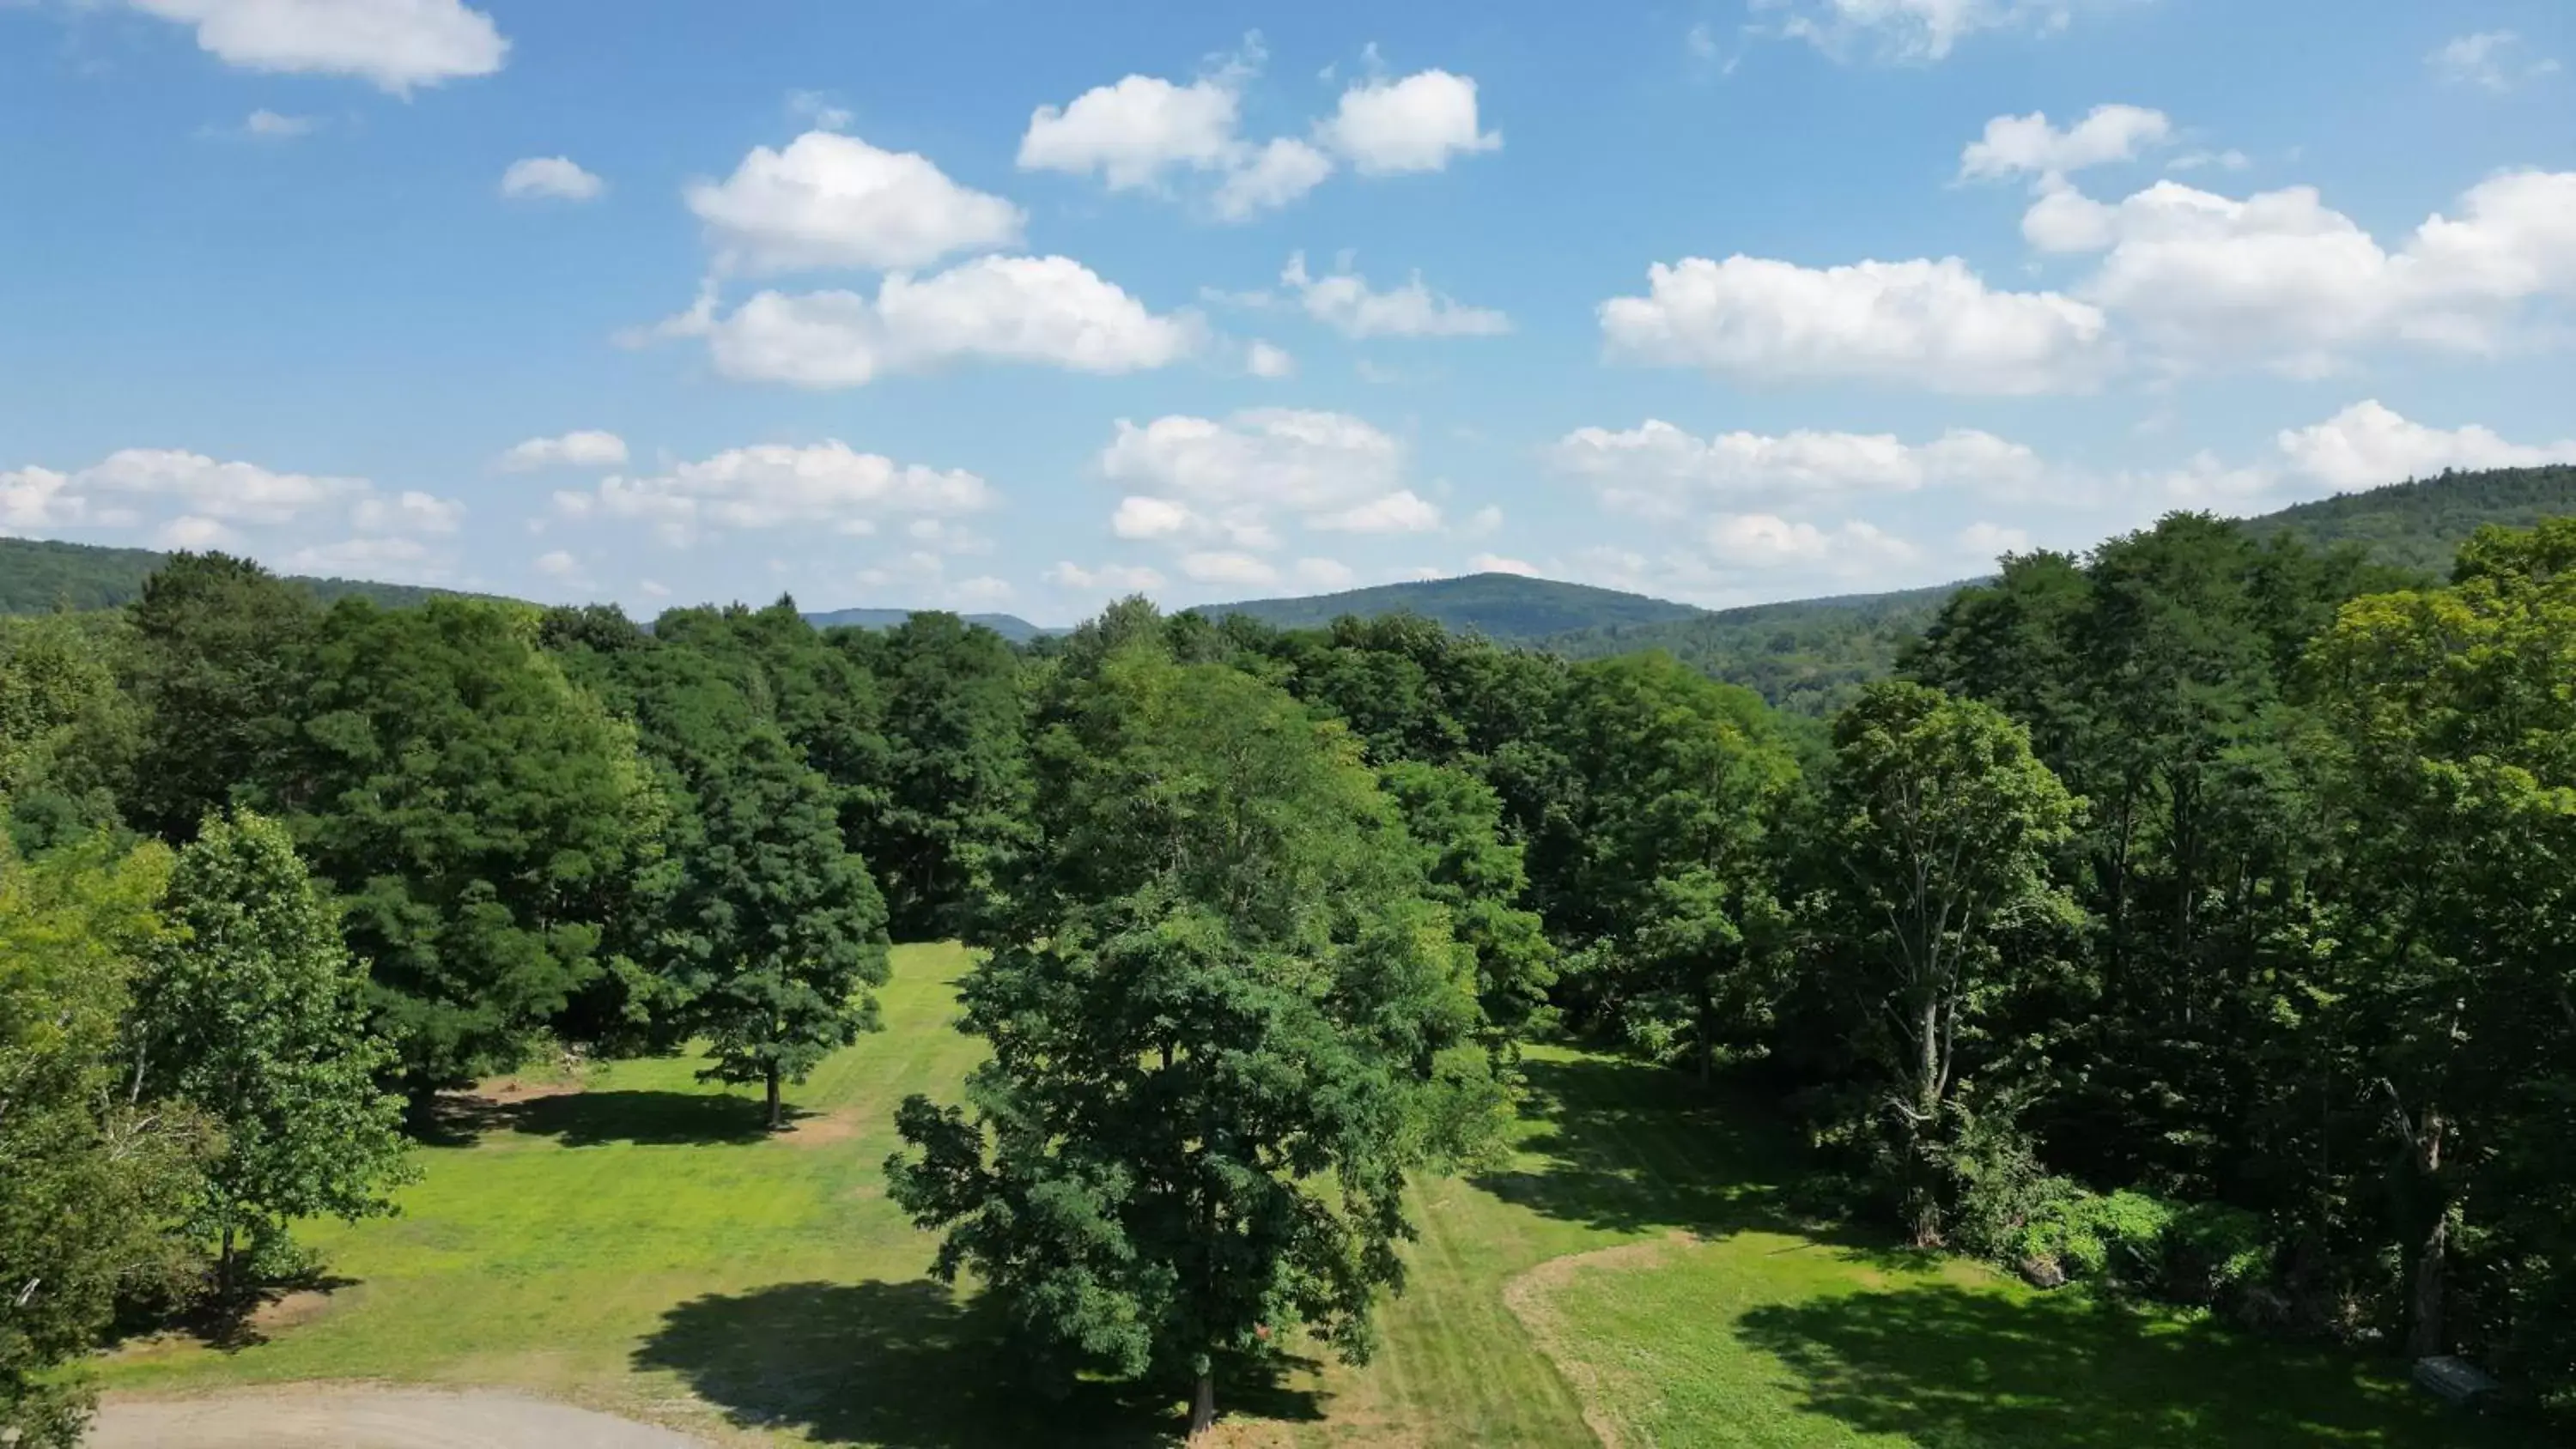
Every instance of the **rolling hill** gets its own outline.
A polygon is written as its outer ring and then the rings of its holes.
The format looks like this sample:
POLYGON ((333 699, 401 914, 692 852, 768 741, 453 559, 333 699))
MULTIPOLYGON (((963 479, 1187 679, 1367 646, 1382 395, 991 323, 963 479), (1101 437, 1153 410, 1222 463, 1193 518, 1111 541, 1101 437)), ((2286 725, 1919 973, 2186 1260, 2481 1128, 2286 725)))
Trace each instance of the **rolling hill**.
MULTIPOLYGON (((1718 678, 1747 685, 1782 707, 1805 713, 1828 713, 1861 684, 1889 673, 1899 649, 1964 582, 1891 593, 1808 599, 1713 611, 1603 588, 1498 572, 1301 597, 1260 599, 1200 607, 1207 616, 1243 615, 1282 629, 1323 627, 1342 615, 1416 614, 1447 626, 1580 659, 1659 648, 1718 678)), ((2444 574, 2458 545, 2484 523, 2525 526, 2542 517, 2576 514, 2576 466, 2449 473, 2306 503, 2244 521, 2257 536, 2293 531, 2317 544, 2359 544, 2380 561, 2430 574, 2444 574)), ((164 555, 150 551, 0 538, 0 614, 115 606, 133 597, 164 555)), ((338 579, 303 579, 323 599, 359 594, 393 606, 418 602, 440 590, 338 579)), ((911 610, 855 607, 806 614, 818 626, 890 627, 911 610)), ((965 616, 1021 644, 1055 631, 1006 613, 965 616)))
POLYGON ((1310 597, 1263 599, 1200 607, 1197 612, 1214 617, 1243 615, 1281 629, 1321 627, 1344 615, 1371 616, 1407 611, 1456 630, 1474 630, 1500 641, 1526 641, 1577 630, 1653 624, 1699 617, 1702 609, 1598 587, 1499 573, 1482 573, 1453 578, 1385 585, 1310 597))
MULTIPOLYGON (((844 626, 881 629, 896 627, 917 611, 895 608, 846 608, 837 610, 804 613, 804 617, 817 628, 844 626)), ((1014 643, 1026 643, 1043 635, 1065 631, 1042 627, 1010 614, 980 613, 961 616, 966 623, 985 626, 1014 643)))
POLYGON ((2576 465, 2445 474, 2299 504, 2246 522, 2257 536, 2292 530, 2318 544, 2356 544, 2365 547, 2379 562, 2446 577, 2456 548, 2483 524, 2526 527, 2546 517, 2576 515, 2576 465))
MULTIPOLYGON (((0 537, 0 614, 46 613, 55 609, 89 610, 119 607, 140 594, 144 579, 169 557, 157 551, 0 537)), ((456 591, 356 580, 294 576, 289 581, 304 585, 326 603, 345 596, 362 596, 389 607, 409 606, 456 591)))

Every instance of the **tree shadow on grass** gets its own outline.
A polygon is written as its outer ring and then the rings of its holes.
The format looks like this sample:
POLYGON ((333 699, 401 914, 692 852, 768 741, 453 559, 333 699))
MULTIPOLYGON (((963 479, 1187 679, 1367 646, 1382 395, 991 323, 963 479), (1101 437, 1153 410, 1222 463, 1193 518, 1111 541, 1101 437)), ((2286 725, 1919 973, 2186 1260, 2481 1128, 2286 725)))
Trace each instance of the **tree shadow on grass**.
MULTIPOLYGON (((1173 1443, 1183 1428, 1176 1399, 1130 1386, 1085 1382, 1059 1394, 1031 1384, 1025 1361, 1009 1352, 995 1317, 976 1306, 961 1306, 947 1288, 928 1281, 781 1284, 736 1295, 709 1294, 674 1307, 633 1355, 636 1368, 674 1371, 737 1427, 803 1433, 822 1443, 870 1443, 897 1449, 966 1449, 970 1446, 1075 1445, 1128 1449, 1173 1443)), ((1313 1419, 1320 1411, 1312 1395, 1239 1378, 1227 1408, 1273 1417, 1313 1419)))
POLYGON ((1472 1177, 1475 1186, 1545 1215, 1622 1233, 1674 1228, 1713 1237, 1744 1230, 1796 1231, 1803 1225, 1782 1194, 1795 1169, 1794 1144, 1752 1112, 1711 1093, 1679 1072, 1647 1064, 1589 1057, 1566 1060, 1530 1060, 1523 1065, 1529 1089, 1522 1118, 1546 1124, 1520 1146, 1540 1164, 1472 1177))
MULTIPOLYGON (((764 1103, 748 1097, 727 1094, 650 1090, 597 1090, 533 1098, 504 1107, 501 1121, 518 1133, 556 1137, 563 1145, 576 1147, 618 1143, 653 1145, 714 1145, 754 1143, 771 1137, 764 1103)), ((790 1107, 786 1115, 790 1123, 811 1114, 790 1107)))
MULTIPOLYGON (((487 1134, 504 1131, 554 1137, 569 1147, 622 1143, 649 1145, 715 1145, 755 1143, 771 1137, 764 1103, 749 1097, 726 1093, 638 1090, 574 1090, 510 1099, 460 1092, 442 1093, 425 1119, 415 1118, 410 1127, 416 1141, 430 1147, 471 1148, 487 1134)), ((784 1113, 789 1125, 815 1114, 790 1105, 784 1113)))
POLYGON ((2506 1442, 2479 1437, 2485 1426, 2446 1412, 2338 1349, 2246 1339, 2218 1327, 2144 1314, 2071 1292, 2030 1300, 1929 1284, 1754 1309, 1743 1316, 1737 1334, 1795 1371, 1807 1411, 1836 1418, 1860 1433, 1900 1434, 1930 1446, 2067 1446, 2080 1449, 2251 1449, 2296 1445, 2432 1446, 2506 1442))

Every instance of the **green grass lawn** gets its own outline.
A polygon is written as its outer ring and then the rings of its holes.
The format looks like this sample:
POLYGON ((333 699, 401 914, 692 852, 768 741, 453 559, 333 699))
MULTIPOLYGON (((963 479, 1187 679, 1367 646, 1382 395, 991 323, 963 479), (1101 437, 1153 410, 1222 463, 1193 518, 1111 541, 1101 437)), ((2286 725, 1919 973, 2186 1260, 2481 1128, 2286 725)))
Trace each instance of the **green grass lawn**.
MULTIPOLYGON (((1582 1053, 1543 1049, 1530 1061, 1533 1094, 1514 1161, 1488 1175, 1427 1183, 1409 1293, 1386 1312, 1384 1351, 1365 1369, 1320 1364, 1232 1398, 1236 1445, 1590 1446, 1596 1425, 1623 1444, 1924 1446, 2432 1445, 2479 1442, 2387 1376, 2345 1356, 2246 1340, 2182 1319, 2094 1309, 2072 1295, 2039 1296, 1973 1266, 1801 1233, 1776 1202, 1789 1158, 1777 1142, 1703 1102, 1675 1075, 1582 1053)), ((226 1351, 174 1339, 128 1348, 103 1368, 111 1390, 151 1393, 303 1379, 377 1379, 522 1387, 732 1440, 935 1446, 1155 1442, 1177 1424, 1173 1407, 1101 1391, 1043 1404, 1017 1388, 974 1309, 922 1277, 933 1248, 883 1198, 892 1106, 909 1090, 950 1096, 979 1048, 951 1029, 956 947, 905 947, 884 997, 887 1030, 834 1059, 790 1099, 808 1114, 789 1138, 762 1134, 755 1101, 699 1086, 687 1061, 628 1062, 593 1071, 586 1092, 518 1102, 454 1145, 431 1148, 397 1219, 309 1232, 344 1285, 308 1315, 286 1314, 261 1342, 226 1351)))

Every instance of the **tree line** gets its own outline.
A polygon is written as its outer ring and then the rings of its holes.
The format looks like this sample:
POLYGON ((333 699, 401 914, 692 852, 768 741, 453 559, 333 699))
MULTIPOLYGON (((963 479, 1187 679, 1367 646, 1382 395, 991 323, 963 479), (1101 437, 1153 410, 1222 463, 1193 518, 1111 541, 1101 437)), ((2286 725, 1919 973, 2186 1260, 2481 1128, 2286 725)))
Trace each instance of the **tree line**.
POLYGON ((1365 1359, 1376 1300, 1402 1285, 1411 1180, 1488 1160, 1513 1109, 1520 1042, 1574 1034, 1776 1103, 1816 1144, 1812 1204, 2002 1262, 2031 1278, 2203 1304, 2253 1325, 2469 1353, 2545 1398, 2576 1388, 2576 689, 2576 522, 2480 532, 2443 585, 2194 514, 2078 556, 2032 553, 1945 602, 1898 668, 1818 722, 1654 653, 1570 663, 1399 616, 1287 631, 1130 602, 1027 648, 936 613, 887 631, 812 628, 792 605, 671 610, 645 628, 612 609, 314 601, 241 560, 180 555, 123 612, 0 622, 0 935, 0 1383, 0 1420, 62 1439, 80 1399, 51 1368, 140 1301, 234 1303, 292 1267, 295 1218, 383 1211, 442 1093, 566 1043, 609 1054, 702 1050, 709 1078, 759 1088, 775 1125, 804 1071, 872 1028, 890 939, 967 939, 962 1026, 991 1048, 958 1102, 905 1102, 891 1195, 992 1298, 1042 1374, 1134 1378, 1186 1391, 1203 1430, 1221 1384, 1275 1364, 1293 1333, 1365 1359), (47 1210, 73 1193, 127 1206, 83 1230, 47 1210))

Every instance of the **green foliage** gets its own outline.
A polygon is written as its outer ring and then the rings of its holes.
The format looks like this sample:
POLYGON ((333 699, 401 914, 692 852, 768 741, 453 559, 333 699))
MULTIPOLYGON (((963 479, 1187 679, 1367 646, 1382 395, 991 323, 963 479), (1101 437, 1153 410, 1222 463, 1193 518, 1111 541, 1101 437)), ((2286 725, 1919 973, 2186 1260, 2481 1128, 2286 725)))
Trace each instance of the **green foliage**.
POLYGON ((1702 612, 1661 621, 1598 625, 1538 638, 1533 645, 1576 661, 1653 651, 1666 653, 1714 679, 1751 689, 1780 711, 1812 718, 1828 717, 1854 699, 1860 687, 1891 675, 1903 650, 1961 586, 1947 585, 1886 594, 1823 598, 1702 612))
POLYGON ((1778 910, 1771 882, 1770 835, 1798 776, 1796 761, 1758 698, 1746 690, 1713 682, 1666 655, 1646 654, 1596 661, 1574 668, 1548 740, 1544 814, 1531 831, 1532 896, 1557 938, 1575 953, 1557 1004, 1593 1024, 1616 1027, 1641 1043, 1695 1056, 1706 1075, 1722 1049, 1757 1039, 1768 1006, 1778 910))
POLYGON ((969 1080, 970 1114, 913 1097, 897 1119, 910 1150, 887 1163, 895 1199, 923 1226, 944 1229, 940 1275, 972 1268, 1041 1353, 1064 1365, 1198 1382, 1203 1406, 1219 1364, 1272 1359, 1295 1323, 1355 1361, 1373 1349, 1373 1298, 1404 1279, 1397 1245, 1414 1234, 1403 1190, 1415 1168, 1475 1149, 1498 1100, 1477 1051, 1474 958, 1450 938, 1443 909, 1420 896, 1417 854, 1344 735, 1311 722, 1289 697, 1220 665, 1175 665, 1152 647, 1128 646, 1071 682, 1038 759, 1042 852, 1032 860, 989 957, 964 983, 965 1027, 989 1041, 994 1057, 969 1080))
POLYGON ((998 634, 947 613, 921 612, 879 635, 846 630, 833 640, 871 672, 883 697, 887 749, 883 806, 864 830, 865 851, 886 885, 892 929, 907 939, 936 939, 964 934, 995 908, 998 883, 1028 844, 1031 783, 1027 755, 1027 712, 1018 659, 998 634))
POLYGON ((1870 1112, 1890 1129, 1888 1169, 1901 1184, 1908 1222, 1918 1245, 1939 1242, 1962 1042, 1973 1045, 2025 966, 2011 949, 2016 935, 2067 923, 2074 908, 2047 872, 2050 854, 2070 836, 2081 805, 2031 752, 2028 733, 1992 707, 1903 681, 1873 685, 1834 722, 1836 754, 1815 842, 1828 922, 1849 946, 1850 991, 1876 1098, 1870 1112))
POLYGON ((0 1433, 31 1449, 68 1449, 79 1441, 91 1398, 86 1380, 59 1367, 84 1355, 107 1324, 117 1294, 174 1267, 162 1229, 187 1198, 208 1145, 207 1134, 188 1112, 137 1099, 115 1067, 114 1049, 132 978, 162 929, 151 910, 169 870, 167 853, 152 845, 123 855, 100 837, 30 864, 0 841, 0 1433))
POLYGON ((404 1078, 415 1095, 517 1063, 527 1041, 608 967, 599 948, 649 856, 659 801, 626 733, 534 646, 533 616, 489 604, 442 600, 400 613, 346 600, 316 623, 293 739, 260 777, 262 805, 284 814, 315 871, 344 895, 348 944, 370 967, 370 1006, 401 1052, 404 1078))
POLYGON ((698 775, 698 812, 666 915, 664 947, 683 1016, 709 1043, 711 1080, 765 1083, 770 1127, 783 1126, 780 1083, 800 1081, 826 1055, 878 1026, 877 1002, 869 990, 888 980, 884 905, 863 862, 843 847, 830 787, 771 726, 761 725, 742 740, 732 757, 698 775))
POLYGON ((2576 1199, 2576 1155, 2560 1132, 2576 1073, 2576 909, 2576 599, 2576 520, 2554 520, 2532 531, 2484 530, 2462 552, 2452 587, 2372 596, 2347 605, 2311 660, 2348 788, 2337 802, 2351 842, 2350 889, 2336 891, 2332 916, 2354 966, 2327 1014, 2350 1071, 2381 1107, 2369 1145, 2395 1154, 2388 1235, 2409 1254, 2409 1345, 2430 1353, 2464 1334, 2492 1344, 2548 1387, 2576 1386, 2576 1335, 2566 1328, 2576 1289, 2564 1203, 2576 1199), (2452 1317, 2448 1276, 2455 1255, 2473 1273, 2516 1286, 2452 1317), (2482 1203, 2478 1234, 2461 1234, 2468 1203, 2482 1203))
POLYGON ((0 618, 0 796, 8 800, 8 828, 21 850, 37 850, 117 823, 117 797, 131 786, 122 769, 135 753, 136 710, 118 686, 115 660, 126 639, 120 616, 56 614, 22 619, 0 618))
POLYGON ((1556 951, 1539 916, 1516 905, 1527 886, 1520 848, 1501 838, 1501 800, 1490 788, 1461 770, 1405 760, 1381 770, 1381 783, 1421 854, 1418 868, 1426 896, 1448 907, 1454 934, 1475 955, 1477 992, 1487 1042, 1497 1056, 1505 1056, 1549 1016, 1548 989, 1556 979, 1556 951))
POLYGON ((307 654, 319 617, 310 598, 253 562, 217 553, 183 553, 146 579, 129 613, 135 638, 126 663, 126 684, 142 721, 124 809, 129 823, 172 842, 183 840, 206 814, 224 808, 247 782, 264 779, 289 747, 296 723, 291 712, 304 691, 307 654))
POLYGON ((2248 532, 2261 539, 2277 533, 2295 533, 2318 545, 2354 544, 2379 563, 2434 576, 2447 573, 2455 552, 2483 527, 2529 528, 2548 518, 2576 514, 2576 467, 2552 467, 2453 472, 2297 505, 2247 523, 2248 532))
POLYGON ((394 1064, 393 1050, 368 1027, 363 1000, 365 975, 343 950, 335 914, 315 889, 282 826, 244 811, 233 817, 210 817, 177 859, 162 906, 164 928, 137 979, 122 1046, 132 1082, 151 1099, 186 1104, 223 1133, 223 1150, 207 1166, 185 1217, 185 1232, 214 1250, 216 1302, 232 1308, 251 1287, 240 1271, 245 1249, 274 1260, 294 1220, 328 1216, 350 1220, 391 1212, 390 1189, 410 1178, 400 1131, 401 1099, 378 1090, 377 1078, 394 1064))

